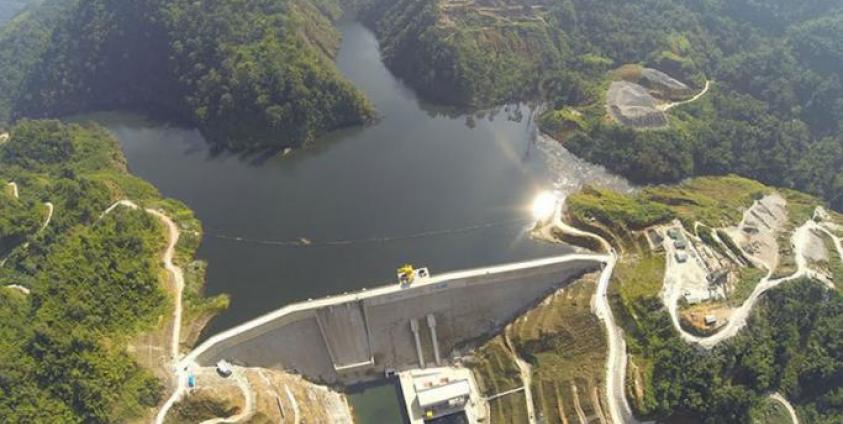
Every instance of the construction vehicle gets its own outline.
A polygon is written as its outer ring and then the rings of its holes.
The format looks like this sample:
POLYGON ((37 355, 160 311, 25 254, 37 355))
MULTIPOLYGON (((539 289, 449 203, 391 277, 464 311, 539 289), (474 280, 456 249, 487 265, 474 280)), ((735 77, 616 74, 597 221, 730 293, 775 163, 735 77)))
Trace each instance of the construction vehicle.
POLYGON ((405 264, 397 269, 397 274, 398 280, 400 285, 405 286, 411 285, 415 281, 418 279, 425 278, 429 277, 429 270, 426 268, 420 268, 416 269, 410 264, 405 264))

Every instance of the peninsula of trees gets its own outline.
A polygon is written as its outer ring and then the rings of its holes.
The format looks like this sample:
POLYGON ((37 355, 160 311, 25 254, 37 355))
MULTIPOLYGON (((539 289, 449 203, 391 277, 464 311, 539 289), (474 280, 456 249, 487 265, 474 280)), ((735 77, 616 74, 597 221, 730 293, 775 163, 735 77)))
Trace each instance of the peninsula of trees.
POLYGON ((164 211, 183 231, 176 248, 176 262, 187 271, 185 297, 186 326, 227 306, 226 297, 203 299, 204 265, 192 259, 201 239, 201 225, 184 205, 161 197, 152 186, 128 173, 118 143, 103 129, 93 126, 65 125, 57 121, 23 121, 11 129, 11 137, 0 145, 0 338, 0 418, 7 423, 112 423, 147 418, 166 393, 162 378, 170 373, 167 336, 172 317, 173 297, 167 287, 161 256, 167 243, 165 229, 159 220, 141 209, 119 207, 105 213, 118 200, 130 200, 142 206, 164 211))
POLYGON ((332 60, 338 46, 338 35, 331 22, 342 14, 336 1, 274 0, 203 1, 47 0, 14 19, 0 34, 0 71, 5 76, 0 88, 0 122, 29 117, 57 117, 96 109, 127 108, 183 120, 199 127, 211 141, 232 147, 285 146, 301 143, 332 129, 364 123, 374 115, 366 98, 339 74, 332 60))

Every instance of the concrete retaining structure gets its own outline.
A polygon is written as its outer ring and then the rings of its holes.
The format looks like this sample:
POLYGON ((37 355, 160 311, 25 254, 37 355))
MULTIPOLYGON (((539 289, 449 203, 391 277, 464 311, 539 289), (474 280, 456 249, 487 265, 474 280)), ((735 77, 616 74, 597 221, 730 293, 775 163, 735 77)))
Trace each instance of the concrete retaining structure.
POLYGON ((435 344, 445 358, 467 344, 498 332, 507 324, 577 276, 600 268, 602 255, 573 254, 564 256, 432 276, 403 289, 397 285, 290 305, 211 338, 188 355, 183 362, 212 367, 221 358, 238 365, 279 369, 300 374, 312 381, 331 384, 352 384, 382 378, 385 369, 401 370, 420 367, 417 343, 410 322, 417 321, 423 365, 436 366, 435 344), (429 322, 435 323, 435 332, 429 329, 429 322))

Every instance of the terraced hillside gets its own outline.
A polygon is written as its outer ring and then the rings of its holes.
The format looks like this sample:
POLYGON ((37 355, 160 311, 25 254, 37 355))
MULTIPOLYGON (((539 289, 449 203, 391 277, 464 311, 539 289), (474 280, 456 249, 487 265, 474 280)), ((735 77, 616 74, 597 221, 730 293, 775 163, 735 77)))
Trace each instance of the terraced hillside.
POLYGON ((539 306, 517 320, 509 330, 514 347, 532 366, 532 394, 538 416, 546 422, 604 422, 606 418, 606 408, 604 396, 604 382, 607 345, 604 332, 598 320, 591 312, 591 300, 596 288, 597 274, 589 274, 554 294, 539 306))

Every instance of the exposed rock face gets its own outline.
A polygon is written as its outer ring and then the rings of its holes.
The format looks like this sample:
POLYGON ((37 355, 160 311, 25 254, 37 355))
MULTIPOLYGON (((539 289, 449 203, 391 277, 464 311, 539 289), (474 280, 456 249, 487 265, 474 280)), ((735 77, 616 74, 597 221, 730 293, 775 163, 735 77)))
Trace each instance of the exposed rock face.
POLYGON ((643 86, 625 81, 615 81, 610 86, 607 97, 607 107, 612 117, 621 124, 637 128, 656 128, 666 126, 668 122, 665 113, 657 109, 656 100, 643 86))

